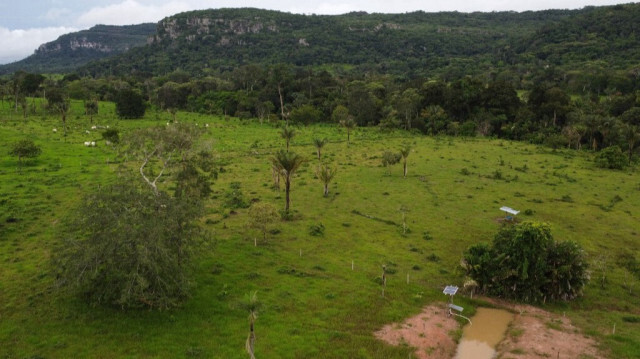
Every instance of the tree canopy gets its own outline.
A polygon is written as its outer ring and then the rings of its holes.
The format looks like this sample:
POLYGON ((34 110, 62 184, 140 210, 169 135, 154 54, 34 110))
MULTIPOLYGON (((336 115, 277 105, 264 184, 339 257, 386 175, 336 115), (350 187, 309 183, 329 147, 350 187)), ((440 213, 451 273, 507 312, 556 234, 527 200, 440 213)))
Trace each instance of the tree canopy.
POLYGON ((577 243, 569 241, 558 242, 553 239, 550 226, 544 223, 525 222, 515 225, 505 225, 496 234, 492 244, 482 243, 471 246, 464 254, 464 266, 468 275, 477 282, 481 290, 490 295, 532 302, 541 302, 555 300, 567 300, 574 299, 582 294, 582 289, 588 280, 587 262, 583 251, 577 243))

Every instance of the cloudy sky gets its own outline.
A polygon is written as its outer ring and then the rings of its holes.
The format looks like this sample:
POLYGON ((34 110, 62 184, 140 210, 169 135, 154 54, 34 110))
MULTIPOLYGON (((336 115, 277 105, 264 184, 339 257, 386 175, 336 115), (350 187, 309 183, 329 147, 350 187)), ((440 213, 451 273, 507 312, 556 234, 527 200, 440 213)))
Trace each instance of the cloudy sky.
POLYGON ((622 0, 445 0, 312 0, 308 1, 292 0, 52 0, 0 0, 0 64, 16 61, 28 56, 42 43, 52 41, 62 34, 88 28, 97 24, 127 25, 148 22, 156 22, 166 16, 189 10, 228 7, 252 7, 277 10, 294 13, 337 14, 355 11, 398 13, 422 10, 427 12, 450 11, 470 12, 477 11, 518 11, 552 9, 575 9, 590 5, 599 6, 626 2, 622 0))

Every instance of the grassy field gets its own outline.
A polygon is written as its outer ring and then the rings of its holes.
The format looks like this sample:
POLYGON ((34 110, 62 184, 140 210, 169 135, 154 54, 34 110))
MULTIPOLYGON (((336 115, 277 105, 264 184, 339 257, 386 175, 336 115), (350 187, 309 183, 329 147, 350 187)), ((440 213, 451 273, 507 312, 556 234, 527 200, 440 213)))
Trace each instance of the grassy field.
MULTIPOLYGON (((611 358, 640 358, 640 280, 618 264, 619 255, 627 253, 640 260, 640 177, 636 169, 616 171, 595 168, 591 153, 543 148, 523 143, 487 139, 431 138, 399 132, 383 133, 373 128, 357 129, 349 145, 343 130, 327 125, 298 128, 291 148, 308 159, 294 180, 291 194, 295 220, 279 223, 267 242, 252 242, 257 233, 247 227, 247 210, 223 207, 232 183, 238 183, 245 201, 259 200, 284 207, 284 193, 271 188, 270 156, 284 145, 276 127, 268 124, 179 113, 177 120, 209 125, 205 140, 212 140, 221 170, 202 225, 214 232, 214 242, 197 256, 193 295, 181 308, 160 312, 94 308, 54 289, 49 258, 62 230, 61 222, 72 215, 82 196, 115 179, 117 152, 106 145, 81 111, 81 103, 73 102, 69 134, 65 140, 59 118, 32 113, 26 120, 11 111, 6 101, 0 110, 0 350, 0 358, 247 358, 243 345, 248 333, 248 313, 241 308, 251 291, 257 290, 261 306, 256 324, 256 357, 261 358, 408 358, 413 350, 407 346, 393 347, 375 339, 372 333, 387 323, 402 320, 432 302, 446 300, 441 289, 448 284, 461 285, 464 279, 459 265, 462 252, 473 243, 490 240, 501 224, 503 204, 526 212, 519 219, 549 222, 556 240, 575 240, 585 248, 591 261, 592 279, 581 300, 544 306, 547 310, 566 314, 588 335, 594 336, 611 358), (322 185, 313 174, 318 162, 310 140, 317 136, 330 138, 322 158, 339 168, 328 197, 322 197, 322 185), (12 143, 29 137, 42 147, 42 156, 28 162, 21 175, 17 170, 17 159, 8 155, 12 143), (397 151, 405 142, 414 147, 409 159, 409 175, 403 179, 401 166, 381 167, 381 153, 387 149, 397 151), (379 283, 383 264, 390 268, 384 298, 379 283), (404 205, 409 232, 403 235, 401 209, 404 205), (83 141, 99 141, 96 148, 84 148, 83 141), (312 235, 312 228, 324 226, 322 235, 312 235)), ((127 131, 139 127, 164 125, 171 115, 150 111, 143 121, 117 121, 111 103, 102 103, 95 124, 127 131)), ((455 301, 469 308, 479 304, 459 294, 455 301)))

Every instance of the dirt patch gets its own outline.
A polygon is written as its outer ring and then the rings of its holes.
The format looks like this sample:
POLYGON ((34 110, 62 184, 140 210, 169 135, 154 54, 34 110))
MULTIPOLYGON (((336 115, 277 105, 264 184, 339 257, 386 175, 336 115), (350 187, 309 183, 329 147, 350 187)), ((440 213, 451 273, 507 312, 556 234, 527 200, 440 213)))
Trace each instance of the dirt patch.
MULTIPOLYGON (((581 334, 568 318, 528 305, 520 305, 491 299, 483 298, 495 305, 512 311, 516 314, 507 332, 505 339, 500 342, 497 347, 497 358, 504 359, 528 359, 551 358, 573 359, 606 358, 604 354, 597 349, 597 343, 592 339, 581 334)), ((405 344, 416 348, 415 357, 422 359, 452 359, 455 355, 457 346, 450 333, 459 327, 458 322, 447 315, 444 304, 427 306, 420 314, 410 318, 400 324, 396 323, 387 325, 375 333, 376 337, 393 345, 405 344)))
POLYGON ((376 337, 393 345, 405 344, 416 348, 416 357, 420 359, 449 359, 453 357, 455 353, 457 345, 450 334, 450 332, 456 330, 459 326, 456 320, 451 317, 448 317, 445 308, 446 304, 426 306, 421 313, 406 320, 402 324, 395 323, 387 325, 375 333, 376 337))
POLYGON ((586 337, 574 326, 568 318, 528 305, 519 305, 490 300, 496 304, 516 312, 514 320, 509 328, 505 339, 497 346, 498 358, 507 359, 559 358, 566 359, 606 358, 597 348, 597 343, 592 338, 586 337))

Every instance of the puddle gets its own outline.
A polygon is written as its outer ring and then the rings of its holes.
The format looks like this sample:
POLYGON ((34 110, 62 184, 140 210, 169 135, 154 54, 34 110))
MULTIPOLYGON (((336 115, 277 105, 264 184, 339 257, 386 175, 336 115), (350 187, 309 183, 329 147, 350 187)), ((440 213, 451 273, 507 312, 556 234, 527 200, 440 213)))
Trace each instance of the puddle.
POLYGON ((478 308, 476 314, 471 319, 473 324, 465 326, 462 337, 458 346, 455 359, 489 359, 494 358, 496 352, 494 348, 504 337, 507 327, 514 317, 512 313, 504 310, 485 308, 478 308))

